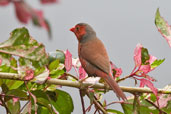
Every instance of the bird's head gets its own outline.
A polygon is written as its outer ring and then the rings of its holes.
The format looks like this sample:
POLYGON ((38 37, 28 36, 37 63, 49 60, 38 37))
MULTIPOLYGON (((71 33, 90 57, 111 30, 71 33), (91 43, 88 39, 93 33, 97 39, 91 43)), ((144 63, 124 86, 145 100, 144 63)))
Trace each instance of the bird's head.
POLYGON ((92 27, 89 25, 85 23, 80 23, 76 25, 69 30, 75 33, 73 34, 77 35, 76 36, 79 42, 80 42, 84 41, 88 39, 96 36, 96 34, 92 27))

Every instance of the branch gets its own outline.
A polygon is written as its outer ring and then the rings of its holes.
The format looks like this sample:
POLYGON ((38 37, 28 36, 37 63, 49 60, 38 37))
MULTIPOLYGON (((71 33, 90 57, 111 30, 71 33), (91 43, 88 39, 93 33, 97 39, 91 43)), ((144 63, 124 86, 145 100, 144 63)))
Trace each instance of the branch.
MULTIPOLYGON (((52 78, 46 81, 47 84, 53 84, 57 85, 66 86, 77 88, 85 89, 89 87, 99 89, 107 89, 112 90, 112 89, 107 87, 103 84, 99 83, 95 84, 84 82, 81 83, 77 81, 72 81, 66 80, 54 79, 52 78)), ((120 87, 124 92, 135 93, 135 92, 142 93, 154 93, 148 88, 132 87, 120 86, 120 87)), ((0 78, 4 79, 19 80, 23 80, 24 82, 24 76, 18 75, 20 74, 8 73, 0 73, 0 78)), ((171 90, 159 89, 158 88, 158 93, 169 94, 171 94, 171 90)))

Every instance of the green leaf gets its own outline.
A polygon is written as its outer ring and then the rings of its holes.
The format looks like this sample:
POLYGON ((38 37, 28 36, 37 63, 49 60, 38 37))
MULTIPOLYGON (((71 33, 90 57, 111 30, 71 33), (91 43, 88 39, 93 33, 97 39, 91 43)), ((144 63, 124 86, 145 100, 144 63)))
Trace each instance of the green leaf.
POLYGON ((51 71, 57 68, 59 64, 59 60, 57 59, 53 61, 49 64, 49 67, 48 67, 50 71, 51 71))
POLYGON ((2 90, 3 93, 7 93, 9 90, 9 89, 5 83, 4 82, 1 86, 2 90))
POLYGON ((141 60, 143 65, 146 65, 150 63, 147 62, 150 58, 147 48, 142 47, 141 54, 141 60))
POLYGON ((3 53, 17 56, 22 57, 25 59, 28 59, 35 62, 35 61, 41 66, 47 64, 48 60, 48 57, 45 51, 45 48, 43 44, 37 42, 35 39, 31 38, 27 29, 23 27, 24 28, 19 28, 12 31, 10 38, 6 41, 0 44, 0 52, 3 53))
POLYGON ((53 114, 53 112, 50 113, 50 112, 46 107, 38 105, 37 113, 40 114, 53 114))
POLYGON ((50 111, 52 111, 52 109, 49 104, 50 104, 50 100, 49 102, 48 97, 46 93, 41 90, 35 90, 37 91, 32 91, 32 95, 33 93, 36 97, 37 99, 37 104, 40 105, 47 107, 49 110, 50 111))
POLYGON ((45 67, 39 67, 35 70, 34 74, 35 76, 39 75, 45 71, 46 70, 45 67))
POLYGON ((165 21, 161 16, 159 11, 159 7, 156 12, 155 19, 155 24, 157 27, 161 32, 163 34, 167 36, 169 35, 168 28, 168 26, 165 21))
POLYGON ((15 102, 15 105, 12 99, 11 99, 6 102, 8 103, 6 103, 8 108, 11 113, 12 114, 19 114, 20 112, 20 102, 19 101, 15 102))
POLYGON ((12 89, 16 89, 20 87, 24 82, 24 81, 10 80, 6 80, 6 83, 9 89, 11 90, 12 89))
POLYGON ((73 112, 74 107, 73 102, 71 96, 67 93, 61 90, 57 90, 53 92, 50 91, 46 92, 48 95, 51 101, 51 103, 57 111, 61 114, 71 114, 71 112, 73 112))
MULTIPOLYGON (((141 105, 140 103, 139 110, 138 111, 142 113, 140 114, 151 114, 149 113, 158 114, 159 113, 158 109, 157 109, 152 105, 145 100, 144 99, 140 101, 141 105)), ((132 114, 133 108, 133 98, 131 98, 128 100, 129 104, 127 103, 123 104, 125 103, 121 104, 124 111, 124 114, 132 114)))
POLYGON ((16 59, 9 54, 1 53, 0 51, 0 58, 2 62, 1 63, 0 68, 0 72, 16 73, 18 73, 16 72, 18 71, 13 68, 17 68, 17 63, 16 59))
POLYGON ((66 72, 64 70, 60 70, 56 69, 57 70, 52 70, 50 73, 50 77, 53 78, 58 78, 58 76, 60 76, 66 72))
POLYGON ((151 65, 151 67, 152 69, 157 67, 165 61, 165 59, 160 60, 162 59, 158 60, 155 60, 151 65))
POLYGON ((11 89, 13 90, 9 90, 6 94, 7 95, 12 95, 16 97, 18 97, 22 99, 27 99, 27 93, 25 91, 18 89, 11 89))
POLYGON ((124 114, 122 112, 112 109, 107 109, 107 113, 108 112, 116 114, 124 114))
POLYGON ((64 63, 65 59, 65 53, 64 55, 63 51, 59 50, 54 51, 56 52, 50 52, 48 57, 49 63, 50 63, 55 60, 58 59, 60 63, 64 63))

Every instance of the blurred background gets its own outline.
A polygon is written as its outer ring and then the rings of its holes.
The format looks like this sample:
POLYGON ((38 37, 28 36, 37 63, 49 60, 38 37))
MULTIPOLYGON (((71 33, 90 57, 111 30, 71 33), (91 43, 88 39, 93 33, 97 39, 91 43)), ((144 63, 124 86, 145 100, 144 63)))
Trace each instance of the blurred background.
MULTIPOLYGON (((10 35, 9 34, 12 30, 16 28, 25 26, 29 31, 31 36, 40 42, 42 42, 46 47, 47 52, 55 51, 57 49, 64 50, 68 49, 73 55, 73 57, 78 57, 77 52, 77 41, 75 35, 71 32, 69 30, 71 27, 80 22, 85 22, 89 24, 93 27, 96 32, 98 37, 102 40, 106 47, 110 58, 112 62, 116 64, 116 66, 122 68, 123 72, 122 77, 128 75, 132 70, 134 68, 133 53, 137 43, 141 43, 144 47, 148 49, 150 54, 155 56, 159 59, 166 58, 165 62, 156 69, 149 74, 149 75, 153 77, 158 81, 154 85, 158 88, 162 88, 166 85, 171 83, 171 52, 170 54, 171 49, 165 40, 158 31, 154 23, 155 15, 157 9, 159 6, 161 15, 171 24, 171 6, 170 8, 171 0, 142 0, 144 1, 136 0, 107 0, 61 0, 55 4, 44 5, 40 4, 39 0, 25 0, 30 6, 39 9, 43 10, 45 18, 49 21, 52 31, 52 39, 50 40, 48 39, 48 35, 45 29, 40 28, 34 26, 31 22, 26 25, 20 23, 17 19, 15 14, 14 5, 10 4, 4 7, 0 7, 0 43, 8 39, 10 35)), ((74 110, 73 114, 78 114, 82 113, 81 104, 79 94, 79 90, 67 87, 62 87, 62 89, 70 93, 73 99, 74 105, 74 110)), ((104 95, 104 99, 107 99, 108 104, 114 100, 119 100, 114 96, 113 92, 109 92, 104 95)), ((118 85, 124 86, 134 86, 134 80, 128 79, 118 85)), ((119 104, 111 105, 111 108, 118 109, 122 110, 119 104)), ((90 102, 89 99, 85 98, 86 103, 86 107, 88 107, 90 102)), ((0 107, 0 113, 5 113, 5 110, 0 107)), ((74 76, 75 72, 71 71, 74 76)), ((91 114, 93 111, 88 113, 91 114)))

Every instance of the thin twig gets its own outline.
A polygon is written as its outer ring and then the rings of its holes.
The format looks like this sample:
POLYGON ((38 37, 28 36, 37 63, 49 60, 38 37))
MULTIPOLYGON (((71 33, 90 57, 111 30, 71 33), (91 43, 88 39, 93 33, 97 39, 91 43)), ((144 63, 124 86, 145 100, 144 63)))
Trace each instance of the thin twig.
POLYGON ((20 113, 21 113, 26 106, 27 106, 30 101, 27 101, 23 107, 21 108, 20 113))
POLYGON ((116 82, 118 83, 125 80, 125 79, 133 77, 131 76, 133 75, 130 75, 126 76, 117 80, 116 82))
MULTIPOLYGON (((103 114, 107 114, 106 110, 105 110, 101 104, 95 99, 93 99, 93 103, 95 104, 96 108, 97 108, 103 112, 103 114)), ((86 95, 90 98, 88 90, 86 90, 86 95)))
POLYGON ((139 95, 135 93, 134 95, 133 108, 133 112, 132 110, 133 114, 139 114, 138 107, 137 106, 139 105, 137 105, 139 98, 138 100, 139 96, 139 95))
POLYGON ((162 110, 156 105, 154 103, 147 99, 145 99, 146 101, 152 105, 157 109, 158 109, 161 114, 168 114, 166 112, 162 110))
POLYGON ((86 114, 84 102, 82 90, 81 89, 79 90, 81 101, 83 114, 86 114))

